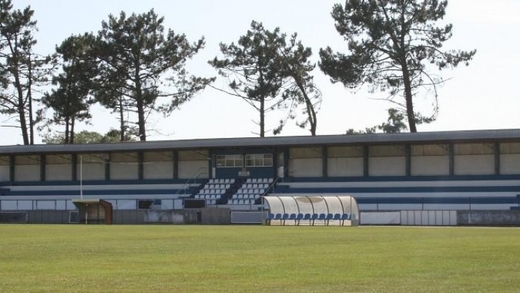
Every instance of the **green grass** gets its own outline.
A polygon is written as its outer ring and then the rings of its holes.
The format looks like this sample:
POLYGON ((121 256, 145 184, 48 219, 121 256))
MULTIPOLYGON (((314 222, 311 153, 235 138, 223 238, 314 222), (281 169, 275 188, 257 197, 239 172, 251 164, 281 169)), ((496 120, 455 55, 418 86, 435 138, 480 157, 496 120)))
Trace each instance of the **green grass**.
POLYGON ((420 228, 398 227, 279 227, 257 226, 188 226, 152 225, 148 226, 58 225, 0 225, 0 292, 518 292, 520 288, 520 229, 510 228, 420 228))

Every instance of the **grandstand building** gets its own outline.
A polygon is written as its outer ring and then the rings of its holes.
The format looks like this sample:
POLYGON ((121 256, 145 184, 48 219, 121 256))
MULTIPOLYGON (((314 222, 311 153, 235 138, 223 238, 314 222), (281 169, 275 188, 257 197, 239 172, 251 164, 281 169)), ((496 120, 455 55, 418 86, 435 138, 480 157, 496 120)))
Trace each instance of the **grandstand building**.
POLYGON ((199 139, 191 140, 135 142, 108 144, 7 146, 0 147, 0 212, 33 211, 75 211, 74 199, 102 199, 112 204, 116 214, 118 210, 180 210, 205 207, 226 208, 232 211, 257 211, 264 208, 262 196, 293 194, 347 194, 356 197, 360 211, 432 210, 518 210, 520 202, 520 130, 479 130, 393 134, 337 135, 291 137, 199 139))

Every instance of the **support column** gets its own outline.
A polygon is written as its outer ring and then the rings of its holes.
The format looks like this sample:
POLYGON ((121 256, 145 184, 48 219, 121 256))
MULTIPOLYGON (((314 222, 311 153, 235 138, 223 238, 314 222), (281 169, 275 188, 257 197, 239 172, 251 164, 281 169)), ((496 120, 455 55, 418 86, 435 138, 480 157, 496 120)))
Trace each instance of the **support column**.
POLYGON ((411 153, 411 145, 407 144, 406 146, 405 144, 405 169, 406 167, 405 173, 407 177, 411 176, 411 162, 412 158, 411 153))
POLYGON ((10 175, 10 181, 12 184, 15 180, 15 169, 16 159, 14 155, 11 155, 9 156, 10 160, 10 167, 9 165, 10 172, 9 177, 10 175))
POLYGON ((496 142, 494 144, 494 159, 495 165, 494 163, 495 171, 495 175, 500 175, 500 168, 501 170, 500 161, 500 143, 496 142))
POLYGON ((72 154, 71 157, 71 169, 72 181, 77 181, 78 179, 77 169, 78 163, 78 155, 76 154, 72 154))
POLYGON ((177 150, 173 150, 173 155, 172 159, 173 167, 173 177, 174 179, 178 179, 179 170, 178 169, 179 164, 178 163, 178 152, 177 150))
POLYGON ((327 176, 328 178, 328 148, 326 147, 322 147, 322 176, 326 178, 327 176))
POLYGON ((40 181, 46 181, 46 155, 42 154, 40 156, 40 181))
POLYGON ((144 178, 144 164, 143 166, 144 158, 144 152, 142 151, 138 151, 138 157, 137 155, 138 161, 138 178, 139 180, 143 180, 144 178))
POLYGON ((111 178, 110 173, 111 155, 109 152, 107 155, 107 158, 105 160, 105 180, 109 181, 111 178))
POLYGON ((454 163, 455 165, 454 158, 454 145, 453 143, 449 143, 449 174, 450 176, 454 176, 455 174, 454 170, 455 168, 454 163))
POLYGON ((363 175, 364 177, 368 177, 369 175, 369 146, 367 145, 363 145, 363 175))

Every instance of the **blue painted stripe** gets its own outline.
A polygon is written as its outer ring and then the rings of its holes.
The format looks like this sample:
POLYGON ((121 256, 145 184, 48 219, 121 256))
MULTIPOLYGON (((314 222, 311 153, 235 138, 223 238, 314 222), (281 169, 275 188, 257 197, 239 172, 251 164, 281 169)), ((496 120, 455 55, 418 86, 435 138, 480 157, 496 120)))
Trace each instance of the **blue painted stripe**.
POLYGON ((376 198, 368 197, 356 196, 357 204, 516 204, 520 204, 520 200, 515 197, 454 197, 438 197, 434 198, 410 197, 380 197, 376 198))
MULTIPOLYGON (((83 190, 83 195, 119 195, 123 194, 125 195, 148 194, 175 194, 179 192, 184 192, 186 189, 151 189, 143 190, 135 189, 113 190, 106 190, 101 189, 97 190, 83 190)), ((80 190, 63 190, 51 191, 53 190, 36 191, 30 190, 32 191, 18 191, 2 192, 1 195, 8 196, 53 196, 66 195, 79 194, 80 190)))
MULTIPOLYGON (((139 180, 83 180, 82 183, 84 185, 130 185, 153 184, 184 184, 191 183, 200 184, 207 181, 209 179, 190 179, 192 180, 184 179, 147 179, 139 180)), ((8 181, 0 182, 0 186, 47 186, 51 185, 64 186, 79 186, 80 181, 21 181, 10 182, 8 181)))
POLYGON ((520 186, 454 186, 438 187, 440 186, 431 187, 425 186, 427 187, 333 187, 329 188, 325 187, 319 188, 296 188, 292 187, 286 188, 275 187, 275 193, 429 193, 452 192, 520 192, 520 186))
POLYGON ((520 174, 514 174, 510 175, 468 175, 436 176, 371 176, 341 177, 289 177, 283 178, 282 182, 375 182, 390 181, 394 182, 409 181, 450 181, 483 180, 520 180, 520 174))

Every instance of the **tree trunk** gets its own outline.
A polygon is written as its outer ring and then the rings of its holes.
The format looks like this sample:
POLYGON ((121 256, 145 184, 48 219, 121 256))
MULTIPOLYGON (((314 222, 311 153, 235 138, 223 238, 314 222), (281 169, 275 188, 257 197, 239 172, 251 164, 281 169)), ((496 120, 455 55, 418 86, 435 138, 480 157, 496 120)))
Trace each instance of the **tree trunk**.
POLYGON ((140 100, 137 100, 138 120, 139 134, 140 141, 146 141, 146 135, 145 122, 144 107, 142 99, 138 99, 140 100))
POLYGON ((17 104, 20 126, 22 134, 24 145, 29 145, 30 143, 27 126, 26 115, 25 102, 24 100, 22 87, 20 81, 18 66, 19 66, 17 57, 13 55, 13 74, 15 81, 15 87, 17 92, 17 96, 18 102, 17 104))
POLYGON ((75 125, 75 119, 76 118, 72 117, 71 118, 70 135, 69 133, 70 139, 69 137, 70 144, 74 144, 75 143, 74 141, 75 125))
POLYGON ((260 137, 265 137, 265 99, 263 96, 260 100, 260 137))
POLYGON ((145 121, 144 108, 144 104, 140 80, 138 78, 138 71, 136 71, 136 97, 135 95, 137 110, 138 115, 138 119, 139 137, 140 141, 146 141, 146 134, 145 121))
POLYGON ((124 98, 120 97, 119 100, 119 106, 120 124, 120 141, 123 142, 125 137, 125 127, 124 112, 122 99, 124 98))
POLYGON ((309 119, 311 136, 316 136, 317 122, 317 116, 314 107, 311 102, 305 94, 306 98, 305 98, 307 106, 307 108, 309 119))
POLYGON ((23 104, 23 98, 19 98, 18 101, 18 111, 20 126, 22 133, 22 134, 24 145, 28 145, 30 144, 29 137, 27 129, 27 126, 25 114, 25 108, 23 104))
POLYGON ((64 139, 63 143, 65 144, 69 144, 71 143, 70 132, 70 118, 68 117, 66 118, 65 119, 65 130, 64 139))
POLYGON ((408 32, 409 30, 406 23, 405 18, 405 5, 402 5, 401 10, 401 21, 400 54, 401 65, 403 76, 403 81, 405 89, 404 91, 404 95, 406 103, 406 108, 409 126, 411 134, 417 132, 415 115, 413 107, 413 98, 411 85, 410 74, 407 61, 405 48, 408 48, 405 44, 405 31, 408 32))
POLYGON ((310 128, 311 136, 316 136, 317 122, 317 116, 313 105, 305 90, 305 89, 300 79, 299 79, 295 76, 293 76, 294 79, 304 98, 306 106, 308 113, 308 120, 310 124, 310 128))
POLYGON ((411 134, 412 133, 416 133, 417 131, 414 111, 413 106, 413 97, 412 93, 410 77, 409 73, 408 68, 405 61, 402 69, 403 71, 403 80, 405 88, 404 95, 406 102, 406 108, 408 120, 409 125, 411 134))
POLYGON ((32 61, 29 55, 29 61, 27 65, 28 67, 28 73, 27 80, 28 78, 27 84, 28 82, 27 93, 28 108, 29 126, 30 144, 33 145, 34 143, 34 124, 33 111, 32 90, 31 92, 32 84, 32 61))

